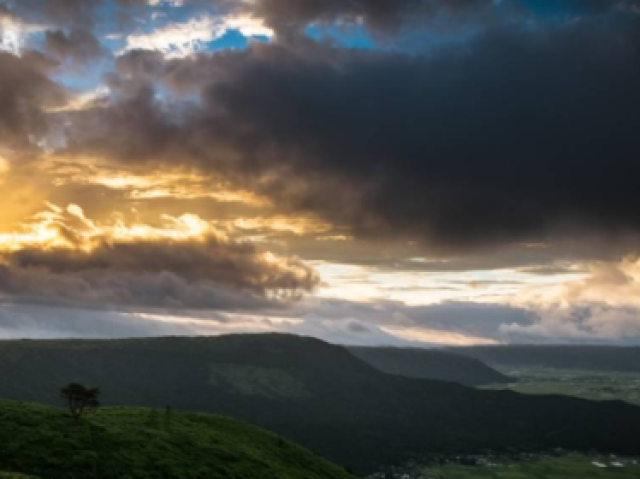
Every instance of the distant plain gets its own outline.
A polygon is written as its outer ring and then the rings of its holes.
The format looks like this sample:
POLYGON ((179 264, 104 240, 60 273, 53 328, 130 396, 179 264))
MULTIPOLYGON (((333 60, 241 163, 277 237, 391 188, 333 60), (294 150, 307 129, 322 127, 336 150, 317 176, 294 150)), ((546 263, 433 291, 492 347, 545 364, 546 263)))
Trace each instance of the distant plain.
POLYGON ((491 389, 510 390, 525 394, 556 394, 565 395, 600 401, 607 400, 620 400, 640 406, 640 373, 630 372, 597 371, 577 370, 565 370, 549 368, 521 368, 517 369, 500 371, 518 381, 506 384, 493 384, 483 387, 483 389, 491 389))
POLYGON ((464 466, 449 466, 425 470, 426 479, 575 479, 603 479, 607 478, 626 479, 637 479, 640 475, 640 462, 636 459, 612 459, 611 457, 587 456, 572 455, 560 458, 547 458, 536 461, 517 463, 505 463, 490 467, 464 466), (607 467, 599 467, 593 463, 597 462, 607 467), (623 464, 623 467, 615 467, 613 463, 623 464))

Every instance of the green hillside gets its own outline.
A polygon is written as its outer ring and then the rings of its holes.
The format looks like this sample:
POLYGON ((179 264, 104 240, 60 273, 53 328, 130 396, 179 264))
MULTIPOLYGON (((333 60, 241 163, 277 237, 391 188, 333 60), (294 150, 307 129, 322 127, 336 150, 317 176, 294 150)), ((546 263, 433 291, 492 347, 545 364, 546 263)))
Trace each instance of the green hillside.
POLYGON ((449 381, 472 386, 512 382, 511 378, 491 368, 478 359, 442 350, 415 348, 371 347, 348 347, 349 351, 359 358, 386 373, 415 378, 449 381))
MULTIPOLYGON (((255 427, 227 418, 212 415, 169 412, 162 410, 127 408, 104 408, 74 424, 62 409, 1 400, 0 405, 0 470, 14 471, 48 479, 88 479, 92 478, 111 479, 171 479, 339 479, 351 477, 345 470, 294 444, 255 427)), ((19 478, 24 476, 0 472, 0 478, 19 478)))
POLYGON ((616 401, 596 402, 561 396, 527 396, 508 391, 484 391, 449 382, 407 378, 383 373, 357 358, 346 349, 314 339, 287 335, 268 334, 264 335, 237 335, 209 338, 165 338, 107 341, 9 341, 0 343, 0 397, 60 405, 59 388, 72 381, 101 388, 103 404, 163 408, 169 404, 176 410, 209 412, 237 418, 275 432, 337 463, 364 473, 375 470, 381 465, 403 462, 425 453, 471 453, 487 451, 527 451, 562 447, 568 450, 612 452, 633 455, 640 455, 640 408, 616 401))

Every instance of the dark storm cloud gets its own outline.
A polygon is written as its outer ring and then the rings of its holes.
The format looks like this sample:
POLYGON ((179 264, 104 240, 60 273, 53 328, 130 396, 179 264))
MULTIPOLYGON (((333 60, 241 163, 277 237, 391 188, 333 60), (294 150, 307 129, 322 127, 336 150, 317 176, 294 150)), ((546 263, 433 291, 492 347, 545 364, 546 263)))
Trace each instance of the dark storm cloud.
POLYGON ((105 242, 88 252, 78 249, 24 249, 2 255, 0 267, 0 293, 8 298, 37 299, 85 304, 184 309, 221 309, 248 308, 272 304, 265 298, 294 299, 317 285, 318 279, 314 272, 297 259, 268 260, 253 244, 236 243, 211 237, 203 241, 162 242, 158 241, 117 242, 105 242))
MULTIPOLYGON (((331 53, 310 49, 304 57, 274 48, 240 59, 224 68, 229 80, 214 84, 205 92, 205 106, 225 113, 219 132, 239 124, 232 140, 245 147, 246 169, 278 168, 285 162, 294 179, 273 182, 271 191, 295 207, 308 208, 351 223, 359 234, 417 235, 454 248, 472 244, 543 239, 548 230, 575 229, 585 226, 611 231, 637 226, 638 198, 632 173, 640 152, 637 136, 640 126, 640 57, 637 25, 619 33, 582 25, 555 32, 503 32, 490 34, 461 50, 453 49, 429 59, 396 55, 331 53)), ((197 125, 203 128, 217 123, 215 115, 197 125)))
POLYGON ((4 4, 0 3, 0 18, 5 18, 9 19, 13 18, 13 15, 10 9, 4 4))
POLYGON ((32 146, 31 138, 42 134, 46 131, 47 125, 45 109, 61 105, 65 99, 65 93, 62 88, 50 80, 43 72, 44 63, 42 56, 35 53, 26 55, 22 58, 0 51, 0 139, 4 148, 27 148, 32 146))
POLYGON ((100 8, 110 5, 122 8, 133 7, 140 7, 148 5, 148 0, 6 0, 2 3, 20 18, 31 21, 38 21, 50 25, 58 25, 62 26, 75 25, 88 27, 100 22, 100 8))
POLYGON ((617 12, 638 13, 640 6, 639 0, 622 0, 614 2, 609 0, 499 0, 360 0, 256 0, 243 7, 254 15, 264 18, 278 32, 282 35, 298 32, 310 26, 331 25, 339 27, 361 25, 378 40, 389 40, 396 36, 406 34, 410 31, 435 25, 442 33, 448 28, 485 21, 489 23, 506 19, 517 20, 527 19, 536 23, 541 17, 552 17, 568 19, 580 19, 617 12))
POLYGON ((201 105, 181 108, 157 103, 148 81, 130 97, 110 109, 85 113, 72 146, 128 161, 178 161, 217 172, 275 198, 282 209, 317 212, 338 223, 348 224, 359 237, 403 237, 420 240, 436 249, 464 252, 477 247, 590 235, 620 236, 640 229, 637 212, 640 205, 635 180, 640 149, 637 133, 640 129, 640 29, 638 16, 627 16, 617 22, 586 21, 552 26, 494 28, 462 44, 440 48, 435 54, 413 55, 339 49, 302 40, 294 44, 253 45, 249 50, 167 62, 164 78, 181 79, 180 89, 191 76, 191 90, 203 92, 201 105), (189 68, 193 75, 176 75, 181 68, 189 68))
MULTIPOLYGON (((343 27, 349 24, 362 26, 375 34, 392 35, 400 33, 408 28, 415 28, 433 20, 441 26, 488 14, 524 16, 533 15, 532 19, 541 12, 576 17, 605 14, 614 11, 637 12, 639 0, 621 0, 614 2, 607 0, 540 0, 533 2, 522 0, 503 0, 499 2, 492 0, 264 0, 182 0, 180 6, 194 13, 205 14, 224 12, 239 12, 262 18, 282 35, 300 31, 311 25, 328 24, 343 27)), ((115 18, 120 28, 127 29, 134 26, 141 17, 149 15, 157 5, 149 5, 148 0, 5 0, 0 2, 0 8, 13 11, 20 19, 41 22, 48 25, 90 27, 115 18)))
MULTIPOLYGON (((182 5, 200 8, 204 12, 223 6, 230 9, 237 8, 266 19, 275 26, 300 27, 318 21, 335 21, 345 17, 352 20, 359 19, 375 28, 387 28, 408 20, 413 16, 424 14, 434 15, 444 12, 473 11, 493 4, 492 0, 352 0, 348 1, 334 0, 258 0, 251 2, 245 2, 241 0, 183 0, 182 5)), ((6 0, 2 3, 18 13, 33 18, 41 18, 59 24, 90 24, 99 20, 99 9, 106 6, 117 7, 124 10, 134 7, 150 6, 148 0, 6 0)), ((517 0, 505 3, 518 4, 517 0)))
POLYGON ((104 3, 103 0, 6 0, 5 4, 20 18, 57 24, 82 24, 86 25, 95 23, 96 10, 100 5, 104 3))
POLYGON ((262 296, 240 291, 208 281, 190 282, 169 271, 155 273, 110 271, 81 271, 73 274, 57 273, 44 268, 20 268, 0 265, 0 294, 3 298, 28 304, 45 304, 51 306, 122 309, 133 308, 143 308, 173 310, 199 309, 216 310, 250 309, 267 307, 274 305, 262 296))
POLYGON ((249 7, 259 16, 265 18, 272 26, 281 31, 301 28, 316 22, 324 22, 331 23, 345 19, 357 22, 361 22, 375 31, 392 31, 407 23, 414 23, 420 19, 441 15, 447 13, 474 12, 490 6, 494 3, 490 0, 353 0, 349 1, 339 0, 258 0, 249 7))
POLYGON ((72 28, 69 33, 59 30, 46 32, 45 41, 45 49, 48 54, 62 61, 70 61, 81 64, 89 62, 107 54, 96 37, 90 31, 80 28, 72 28))

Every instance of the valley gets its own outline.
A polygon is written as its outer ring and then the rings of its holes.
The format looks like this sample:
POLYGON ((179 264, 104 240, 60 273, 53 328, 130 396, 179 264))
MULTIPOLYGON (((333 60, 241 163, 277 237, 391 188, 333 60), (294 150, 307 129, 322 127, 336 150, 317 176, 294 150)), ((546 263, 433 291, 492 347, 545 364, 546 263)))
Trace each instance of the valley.
POLYGON ((483 386, 484 389, 509 390, 525 394, 545 395, 551 394, 572 396, 597 401, 619 400, 640 406, 640 373, 633 372, 565 370, 546 368, 520 368, 522 369, 504 371, 516 381, 505 384, 494 384, 483 386))
POLYGON ((615 456, 598 456, 567 455, 562 457, 545 456, 521 461, 498 460, 494 462, 488 461, 476 466, 461 465, 429 466, 420 468, 418 474, 409 478, 432 479, 541 479, 605 479, 609 478, 624 479, 637 479, 640 475, 640 463, 637 458, 622 458, 615 456))

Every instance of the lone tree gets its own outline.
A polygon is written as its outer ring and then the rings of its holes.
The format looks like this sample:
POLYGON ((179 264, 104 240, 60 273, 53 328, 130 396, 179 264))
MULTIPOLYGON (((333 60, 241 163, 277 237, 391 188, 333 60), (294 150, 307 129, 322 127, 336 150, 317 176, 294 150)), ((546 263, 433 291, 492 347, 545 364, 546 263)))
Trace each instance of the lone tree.
POLYGON ((85 412, 93 410, 99 406, 98 398, 101 391, 97 388, 88 388, 78 383, 70 383, 69 385, 61 389, 61 396, 67 403, 71 417, 76 421, 79 421, 85 412))

